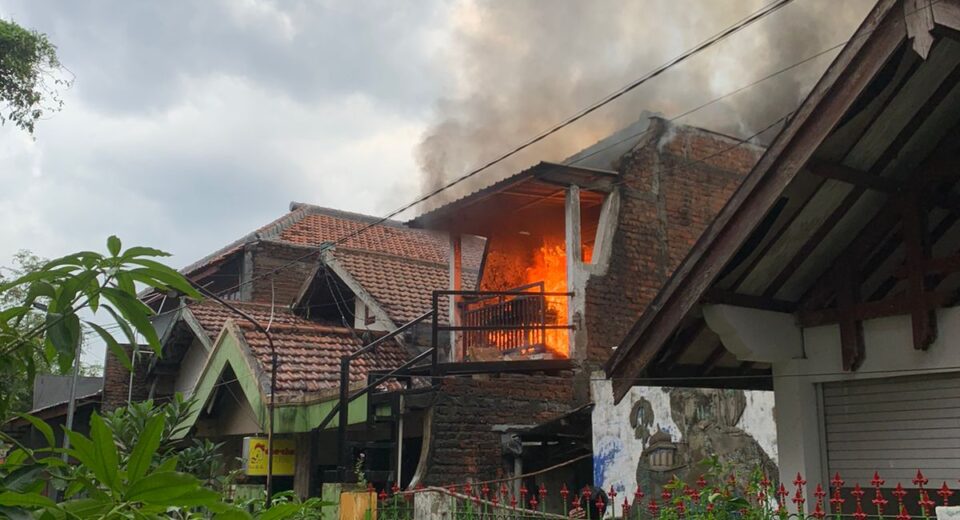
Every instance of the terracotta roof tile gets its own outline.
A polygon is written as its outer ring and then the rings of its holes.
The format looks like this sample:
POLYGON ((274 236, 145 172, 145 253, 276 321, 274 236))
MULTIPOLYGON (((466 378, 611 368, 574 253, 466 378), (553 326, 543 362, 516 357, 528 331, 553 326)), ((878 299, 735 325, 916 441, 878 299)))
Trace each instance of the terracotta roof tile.
MULTIPOLYGON (((273 310, 273 319, 271 323, 271 306, 267 304, 230 302, 265 326, 270 322, 270 333, 278 354, 279 367, 277 375, 278 394, 304 394, 339 388, 339 361, 341 356, 349 354, 362 346, 348 329, 326 324, 321 324, 298 317, 286 308, 278 307, 273 310)), ((215 339, 228 319, 233 319, 243 332, 246 341, 268 375, 271 367, 269 345, 265 335, 257 331, 245 320, 215 302, 192 303, 189 308, 208 335, 215 339)), ((386 342, 373 354, 357 360, 352 366, 351 383, 365 383, 369 369, 388 369, 397 367, 407 360, 408 356, 403 347, 394 342, 386 342)))
MULTIPOLYGON (((449 288, 449 269, 447 265, 419 261, 388 255, 338 248, 333 254, 360 284, 382 305, 393 320, 399 324, 412 320, 432 308, 432 291, 449 288)), ((463 289, 468 290, 475 288, 477 272, 464 270, 463 289)), ((446 323, 448 314, 448 299, 444 298, 440 302, 440 321, 446 323)))

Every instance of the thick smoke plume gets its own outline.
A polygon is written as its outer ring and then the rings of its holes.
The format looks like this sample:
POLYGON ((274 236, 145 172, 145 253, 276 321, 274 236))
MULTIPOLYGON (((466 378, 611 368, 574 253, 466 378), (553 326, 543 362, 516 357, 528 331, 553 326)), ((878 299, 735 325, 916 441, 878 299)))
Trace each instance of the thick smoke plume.
MULTIPOLYGON (((658 66, 765 5, 770 0, 590 0, 519 1, 467 0, 456 6, 453 43, 445 58, 454 79, 447 97, 438 102, 435 123, 426 131, 417 153, 423 172, 423 189, 434 188, 499 155, 658 66)), ((873 0, 798 0, 530 149, 449 192, 442 200, 463 195, 541 160, 560 160, 637 120, 643 110, 651 110, 669 118, 848 39, 873 4, 873 0)), ((833 52, 678 121, 744 137, 778 119, 796 107, 837 52, 833 52)))

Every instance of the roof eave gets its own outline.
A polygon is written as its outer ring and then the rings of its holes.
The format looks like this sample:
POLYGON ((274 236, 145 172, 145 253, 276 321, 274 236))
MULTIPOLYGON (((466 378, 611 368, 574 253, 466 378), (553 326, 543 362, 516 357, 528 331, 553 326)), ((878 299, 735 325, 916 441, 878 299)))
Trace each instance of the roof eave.
POLYGON ((612 383, 615 401, 619 402, 663 345, 670 333, 697 302, 784 189, 807 162, 816 149, 906 38, 904 18, 893 8, 901 3, 897 0, 881 0, 868 16, 737 190, 628 333, 604 368, 612 383))

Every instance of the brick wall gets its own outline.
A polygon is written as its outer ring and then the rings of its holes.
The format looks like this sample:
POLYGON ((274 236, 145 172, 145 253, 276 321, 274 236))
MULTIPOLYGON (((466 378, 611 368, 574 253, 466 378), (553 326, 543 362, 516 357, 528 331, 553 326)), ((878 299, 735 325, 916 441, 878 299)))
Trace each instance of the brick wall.
MULTIPOLYGON (((102 412, 108 412, 118 407, 127 405, 130 385, 130 372, 109 349, 105 357, 103 374, 104 378, 102 398, 102 412)), ((149 391, 149 387, 146 383, 147 367, 148 369, 150 357, 144 356, 134 366, 134 374, 132 398, 134 402, 147 400, 149 391)), ((129 357, 131 350, 130 346, 123 345, 129 357)))
POLYGON ((587 283, 585 321, 588 334, 588 364, 595 367, 605 362, 614 346, 622 339, 732 194, 759 157, 760 148, 747 145, 730 149, 739 142, 722 135, 691 127, 673 126, 663 120, 655 118, 646 141, 622 159, 619 170, 624 183, 621 187, 621 206, 610 265, 605 275, 592 277, 587 283))
POLYGON ((296 298, 304 282, 316 267, 316 254, 274 273, 273 271, 305 255, 310 249, 300 246, 296 246, 275 242, 259 242, 252 249, 252 274, 254 281, 252 285, 252 301, 265 302, 271 302, 271 291, 277 304, 288 305, 296 298))
POLYGON ((444 379, 436 398, 432 426, 432 450, 425 483, 429 485, 443 485, 468 479, 481 480, 505 476, 501 443, 501 432, 492 430, 495 425, 533 425, 550 420, 569 411, 573 400, 571 381, 569 377, 503 374, 499 376, 464 378, 455 377, 444 379))

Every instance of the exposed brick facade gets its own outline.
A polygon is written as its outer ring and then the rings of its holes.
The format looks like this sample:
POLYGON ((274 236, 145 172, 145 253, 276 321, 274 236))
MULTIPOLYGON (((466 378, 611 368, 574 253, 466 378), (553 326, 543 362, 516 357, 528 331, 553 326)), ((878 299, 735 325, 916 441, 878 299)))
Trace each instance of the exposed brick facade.
POLYGON ((252 264, 252 296, 248 301, 269 302, 273 299, 279 305, 290 305, 297 296, 303 284, 317 266, 317 255, 312 255, 302 259, 310 250, 318 248, 263 241, 251 246, 252 264), (294 265, 287 265, 294 261, 294 265))
POLYGON ((585 322, 588 334, 588 363, 595 368, 607 360, 613 346, 619 342, 736 189, 759 157, 760 148, 743 144, 732 138, 693 127, 675 126, 655 117, 646 140, 621 160, 619 171, 622 179, 620 211, 610 265, 605 275, 591 277, 587 284, 585 322))
MULTIPOLYGON (((102 412, 108 412, 127 404, 130 386, 130 372, 117 358, 113 353, 108 350, 105 357, 103 373, 102 412)), ((134 402, 147 400, 150 388, 145 384, 147 372, 149 365, 149 358, 145 356, 140 358, 140 362, 134 365, 135 374, 133 384, 132 398, 134 402)), ((129 357, 131 350, 129 346, 123 345, 129 357)))
POLYGON ((461 482, 467 477, 481 480, 503 477, 503 452, 501 446, 501 433, 492 429, 496 425, 532 425, 547 421, 568 411, 573 398, 573 390, 570 377, 504 374, 499 376, 479 377, 452 377, 444 380, 436 397, 432 426, 432 443, 429 468, 425 483, 429 485, 443 485, 452 482, 461 482))

